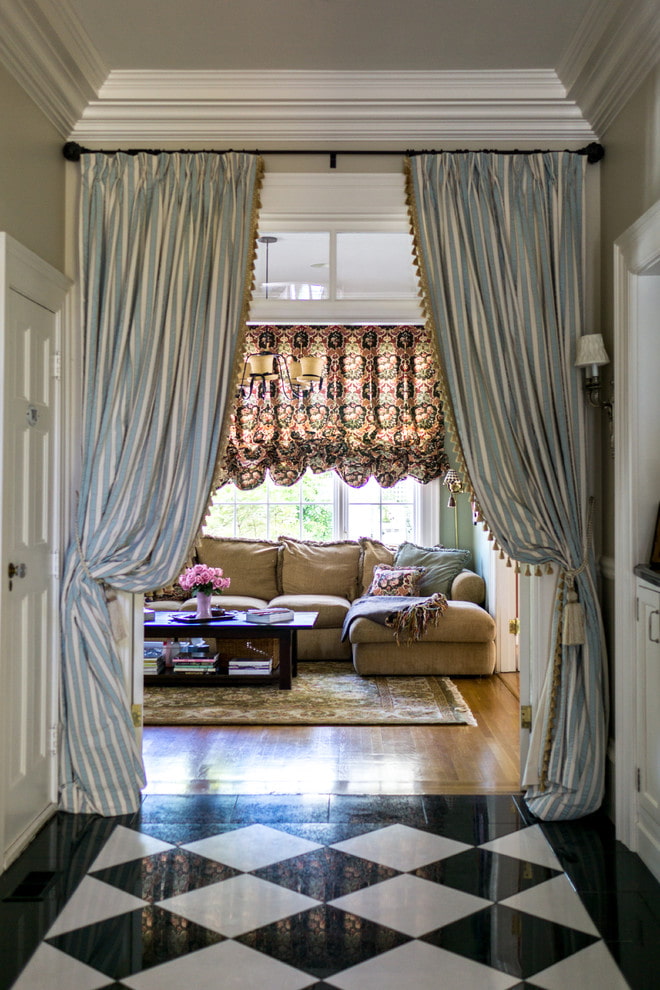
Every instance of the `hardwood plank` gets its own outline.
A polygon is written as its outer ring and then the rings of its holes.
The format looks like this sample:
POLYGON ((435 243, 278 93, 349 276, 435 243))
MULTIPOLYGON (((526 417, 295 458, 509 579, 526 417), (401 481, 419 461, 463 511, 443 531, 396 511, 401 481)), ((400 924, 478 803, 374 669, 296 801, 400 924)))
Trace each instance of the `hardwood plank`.
POLYGON ((500 676, 453 679, 477 719, 478 726, 310 726, 144 727, 143 751, 148 783, 144 793, 341 793, 364 794, 510 793, 519 792, 519 704, 517 698, 517 675, 506 674, 506 683, 500 676))

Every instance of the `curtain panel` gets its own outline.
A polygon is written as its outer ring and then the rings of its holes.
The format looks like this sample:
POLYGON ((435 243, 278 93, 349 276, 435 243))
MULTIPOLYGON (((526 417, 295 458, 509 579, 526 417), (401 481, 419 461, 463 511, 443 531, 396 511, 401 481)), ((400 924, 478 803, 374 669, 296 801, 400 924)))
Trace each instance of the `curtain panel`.
POLYGON ((218 483, 233 482, 239 489, 250 490, 262 484, 268 473, 276 484, 288 486, 297 482, 308 468, 317 473, 333 469, 350 487, 362 487, 372 476, 386 489, 409 475, 425 483, 445 472, 448 466, 444 450, 444 422, 437 378, 437 357, 432 339, 424 326, 268 326, 248 327, 246 354, 267 350, 286 358, 324 357, 325 369, 321 388, 297 399, 277 381, 268 384, 263 396, 256 389, 236 398, 232 412, 226 455, 218 483))
POLYGON ((120 638, 112 588, 135 593, 165 584, 175 578, 193 543, 206 507, 220 441, 223 413, 234 375, 238 335, 248 310, 254 258, 261 159, 245 154, 123 154, 84 154, 81 160, 80 243, 83 344, 82 464, 74 539, 66 554, 62 587, 63 662, 62 677, 63 732, 60 774, 60 806, 66 811, 115 815, 137 811, 144 779, 115 637, 120 638))
POLYGON ((538 567, 556 564, 560 572, 553 632, 554 644, 524 776, 527 804, 542 819, 576 818, 598 808, 603 796, 607 713, 606 657, 589 535, 584 403, 574 362, 576 341, 582 330, 583 206, 583 157, 566 152, 500 155, 468 152, 442 155, 423 154, 407 160, 409 203, 428 321, 437 337, 447 417, 465 477, 496 541, 512 559, 538 567), (581 608, 586 627, 585 641, 563 633, 563 616, 574 613, 581 608))

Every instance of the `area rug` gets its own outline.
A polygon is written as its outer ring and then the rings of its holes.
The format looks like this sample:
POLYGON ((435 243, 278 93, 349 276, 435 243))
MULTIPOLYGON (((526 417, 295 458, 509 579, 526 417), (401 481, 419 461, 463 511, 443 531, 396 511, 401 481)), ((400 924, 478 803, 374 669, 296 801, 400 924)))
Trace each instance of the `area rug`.
POLYGON ((476 720, 456 687, 449 678, 436 676, 360 677, 349 662, 310 662, 301 662, 291 691, 282 691, 275 685, 243 687, 206 687, 176 688, 144 685, 144 725, 386 725, 390 724, 411 725, 433 724, 476 725, 476 720))

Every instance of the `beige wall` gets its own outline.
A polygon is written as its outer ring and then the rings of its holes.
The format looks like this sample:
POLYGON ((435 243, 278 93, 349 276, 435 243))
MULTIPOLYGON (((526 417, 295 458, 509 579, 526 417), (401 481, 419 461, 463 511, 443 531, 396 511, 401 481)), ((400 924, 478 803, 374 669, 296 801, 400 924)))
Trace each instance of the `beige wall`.
MULTIPOLYGON (((601 286, 602 298, 602 330, 609 355, 613 355, 613 242, 660 198, 660 65, 647 78, 602 137, 605 155, 601 168, 601 225, 602 247, 601 286)), ((603 455, 603 506, 604 514, 603 554, 610 557, 614 557, 614 485, 612 460, 604 448, 603 455)))
POLYGON ((64 271, 64 230, 65 202, 64 189, 65 161, 62 155, 63 139, 9 73, 0 65, 0 228, 60 271, 64 271))

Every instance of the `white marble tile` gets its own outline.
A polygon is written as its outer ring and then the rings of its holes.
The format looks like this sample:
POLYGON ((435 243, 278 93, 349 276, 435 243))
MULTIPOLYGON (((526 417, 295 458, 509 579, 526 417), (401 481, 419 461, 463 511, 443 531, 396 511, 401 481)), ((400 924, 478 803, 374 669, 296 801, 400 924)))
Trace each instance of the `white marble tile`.
POLYGON ((54 922, 47 934, 48 938, 147 906, 147 902, 90 876, 85 877, 54 922))
MULTIPOLYGON (((600 941, 578 952, 529 978, 529 982, 546 990, 572 990, 578 988, 604 990, 630 990, 629 985, 620 971, 604 942, 600 941)), ((649 987, 657 983, 648 983, 649 987)), ((651 980, 657 979, 650 975, 651 980)))
POLYGON ((406 987, 416 990, 496 990, 506 990, 519 984, 518 979, 437 947, 421 942, 413 941, 364 962, 326 979, 326 983, 341 990, 399 990, 406 987))
POLYGON ((208 858, 244 871, 252 871, 278 861, 297 856, 322 847, 318 844, 267 826, 256 824, 186 844, 182 847, 208 858))
POLYGON ((250 990, 301 990, 316 983, 316 978, 249 948, 228 940, 134 975, 122 978, 121 984, 133 990, 181 990, 186 987, 194 990, 250 990))
POLYGON ((65 953, 43 942, 37 950, 13 986, 13 990, 96 990, 107 987, 110 981, 108 977, 65 953))
POLYGON ((400 824, 395 824, 334 844, 333 848, 403 871, 409 871, 472 848, 470 845, 400 824))
POLYGON ((142 833, 129 829, 123 826, 117 826, 95 860, 88 872, 95 872, 102 869, 127 862, 160 852, 165 852, 174 847, 171 844, 142 833))
POLYGON ((563 874, 550 880, 505 899, 501 903, 507 906, 550 921, 599 937, 599 933, 582 902, 565 874, 563 874))
POLYGON ((224 935, 228 937, 233 937, 318 905, 319 901, 296 892, 250 875, 242 875, 161 901, 159 906, 224 935))
POLYGON ((527 828, 516 831, 497 839, 484 843, 478 847, 558 870, 563 872, 561 865, 544 835, 539 825, 534 825, 527 828))
POLYGON ((410 875, 401 875, 328 902, 333 906, 386 926, 413 937, 417 937, 489 906, 491 901, 410 875))

